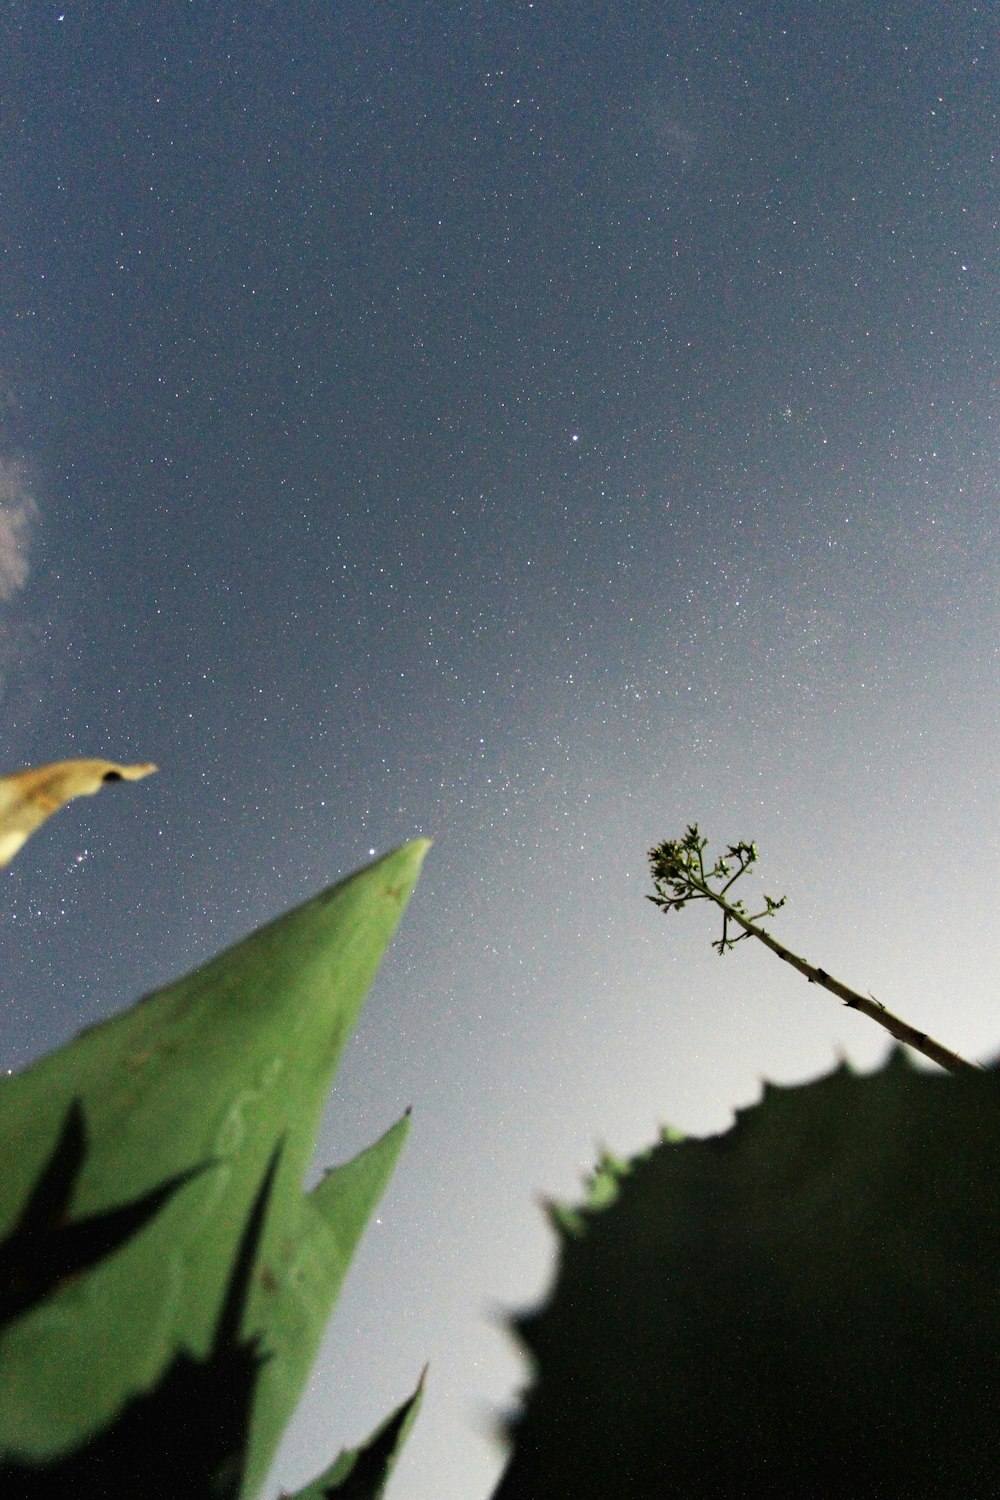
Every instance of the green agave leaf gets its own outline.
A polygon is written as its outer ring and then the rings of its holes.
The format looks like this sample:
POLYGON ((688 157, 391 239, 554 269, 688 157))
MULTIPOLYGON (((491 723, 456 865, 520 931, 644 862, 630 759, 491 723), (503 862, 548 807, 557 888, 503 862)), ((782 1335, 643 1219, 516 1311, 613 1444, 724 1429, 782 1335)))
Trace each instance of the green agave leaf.
POLYGON ((333 1464, 303 1489, 292 1495, 283 1493, 279 1500, 381 1500, 394 1465, 416 1417, 422 1398, 425 1370, 412 1396, 376 1429, 365 1445, 356 1449, 342 1451, 333 1464))
POLYGON ((493 1500, 539 1500, 768 1495, 988 1497, 996 1493, 996 1411, 1000 1380, 1000 1178, 1000 1085, 996 1069, 948 1077, 916 1070, 898 1050, 879 1073, 859 1077, 847 1065, 811 1085, 766 1088, 760 1105, 740 1112, 732 1130, 707 1140, 668 1139, 627 1164, 604 1162, 583 1208, 551 1215, 560 1237, 560 1267, 549 1302, 514 1325, 536 1368, 522 1414, 510 1425, 514 1451, 493 1500))
POLYGON ((28 1463, 62 1455, 107 1426, 130 1400, 155 1389, 182 1351, 197 1363, 209 1360, 217 1344, 218 1321, 253 1205, 270 1170, 267 1212, 246 1297, 245 1336, 257 1335, 261 1351, 243 1493, 255 1494, 301 1389, 358 1238, 392 1171, 408 1127, 405 1119, 354 1160, 330 1173, 307 1195, 301 1190, 333 1074, 383 953, 416 881, 429 842, 420 839, 386 856, 258 931, 181 981, 157 992, 0 1084, 0 1131, 5 1171, 0 1183, 0 1232, 14 1286, 5 1289, 14 1314, 0 1333, 0 1450, 28 1463), (26 1245, 34 1246, 46 1271, 25 1285, 26 1245))
POLYGON ((271 1400, 258 1402, 254 1419, 254 1439, 266 1456, 259 1473, 263 1477, 312 1368, 321 1337, 362 1234, 391 1177, 409 1130, 409 1111, 380 1140, 347 1163, 329 1171, 307 1197, 309 1210, 284 1274, 296 1283, 296 1295, 276 1300, 266 1337, 268 1347, 283 1350, 282 1361, 270 1360, 261 1375, 262 1394, 270 1393, 271 1400))
POLYGON ((127 1401, 112 1421, 71 1452, 44 1463, 8 1458, 0 1460, 0 1493, 24 1500, 62 1500, 66 1497, 142 1495, 142 1500, 176 1500, 181 1493, 189 1500, 236 1500, 243 1480, 252 1407, 262 1364, 266 1359, 257 1336, 240 1334, 282 1146, 274 1151, 247 1220, 218 1315, 211 1348, 201 1359, 179 1350, 152 1389, 127 1401))

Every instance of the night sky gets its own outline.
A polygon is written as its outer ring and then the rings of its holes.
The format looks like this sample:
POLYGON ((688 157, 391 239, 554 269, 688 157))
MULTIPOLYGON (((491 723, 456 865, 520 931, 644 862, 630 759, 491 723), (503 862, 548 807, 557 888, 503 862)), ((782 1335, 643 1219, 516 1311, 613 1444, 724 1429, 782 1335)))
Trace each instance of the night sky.
POLYGON ((430 1361, 426 1403, 390 1491, 399 1500, 486 1500, 502 1458, 490 1430, 526 1375, 499 1315, 537 1300, 551 1275, 553 1241, 538 1202, 575 1195, 601 1144, 623 1154, 650 1144, 661 1122, 699 1133, 722 1130, 768 1079, 788 1082, 883 1057, 884 1035, 749 943, 720 960, 704 909, 663 917, 647 902, 647 847, 697 821, 714 844, 757 839, 763 890, 790 898, 772 929, 793 948, 967 1055, 986 1059, 1000 1047, 997 928, 1000 573, 996 10, 987 3, 513 3, 13 3, 0 24, 0 720, 4 771, 77 755, 160 763, 159 776, 75 803, 44 827, 4 874, 0 1060, 15 1069, 381 852, 419 833, 436 841, 332 1096, 316 1168, 359 1150, 412 1104, 412 1139, 355 1265, 269 1491, 303 1482, 401 1402, 430 1361))

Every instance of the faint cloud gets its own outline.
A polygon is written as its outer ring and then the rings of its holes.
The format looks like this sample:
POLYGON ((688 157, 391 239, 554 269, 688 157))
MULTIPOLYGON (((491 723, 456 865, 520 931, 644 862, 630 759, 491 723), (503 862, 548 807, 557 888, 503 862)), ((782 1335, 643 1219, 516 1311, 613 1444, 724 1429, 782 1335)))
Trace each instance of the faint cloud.
POLYGON ((9 602, 26 584, 29 574, 29 553, 31 538, 38 514, 26 465, 20 461, 0 456, 0 601, 9 602))
POLYGON ((700 103, 682 78, 666 77, 638 83, 611 104, 608 114, 606 149, 609 178, 619 192, 633 201, 652 203, 678 189, 686 177, 710 159, 713 147, 709 132, 703 124, 700 103))
POLYGON ((670 105, 663 98, 655 97, 647 101, 644 121, 646 130, 654 155, 661 160, 665 157, 677 159, 685 168, 695 164, 705 156, 706 142, 704 136, 673 116, 670 105))
MULTIPOLYGON (((21 596, 29 580, 32 558, 39 542, 40 514, 34 495, 33 466, 20 455, 15 435, 20 424, 20 405, 11 383, 0 369, 0 700, 5 706, 5 723, 8 717, 8 694, 16 678, 30 685, 30 670, 43 648, 46 630, 39 621, 32 619, 21 596)), ((22 729, 31 717, 31 703, 18 701, 17 712, 22 729)))

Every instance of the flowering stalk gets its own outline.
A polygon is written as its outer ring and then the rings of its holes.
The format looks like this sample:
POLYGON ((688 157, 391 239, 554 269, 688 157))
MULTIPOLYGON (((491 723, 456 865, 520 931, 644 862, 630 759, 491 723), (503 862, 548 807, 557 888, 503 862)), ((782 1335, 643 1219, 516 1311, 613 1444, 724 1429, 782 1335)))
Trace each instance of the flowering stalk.
POLYGON ((859 994, 785 947, 757 923, 775 914, 787 901, 764 896, 764 909, 751 915, 741 900, 726 898, 730 888, 758 859, 756 844, 743 842, 732 845, 707 869, 704 854, 707 844, 696 824, 688 827, 683 839, 663 842, 648 852, 655 893, 646 897, 662 911, 681 910, 687 902, 704 899, 714 903, 723 913, 722 935, 712 946, 721 955, 746 938, 754 937, 812 982, 821 985, 842 1000, 844 1004, 870 1017, 896 1038, 951 1072, 978 1071, 980 1066, 969 1062, 895 1015, 873 997, 859 994))

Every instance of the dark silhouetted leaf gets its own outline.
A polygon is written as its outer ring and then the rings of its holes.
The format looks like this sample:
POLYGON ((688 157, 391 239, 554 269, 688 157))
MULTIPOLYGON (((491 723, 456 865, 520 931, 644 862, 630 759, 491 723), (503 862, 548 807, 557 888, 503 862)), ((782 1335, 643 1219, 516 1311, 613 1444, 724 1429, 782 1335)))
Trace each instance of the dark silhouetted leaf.
POLYGON ((863 1497, 934 1496, 936 1500, 986 1500, 996 1494, 996 1415, 1000 1376, 998 1249, 1000 1245, 1000 1075, 995 1069, 944 1076, 916 1070, 899 1050, 879 1073, 860 1077, 847 1067, 804 1087, 766 1087, 760 1105, 740 1112, 732 1130, 706 1140, 667 1140, 626 1165, 605 1162, 595 1184, 594 1200, 572 1214, 552 1215, 561 1239, 559 1273, 549 1302, 514 1325, 537 1369, 521 1419, 513 1425, 513 1454, 493 1500, 657 1500, 762 1495, 857 1500, 863 1497))

